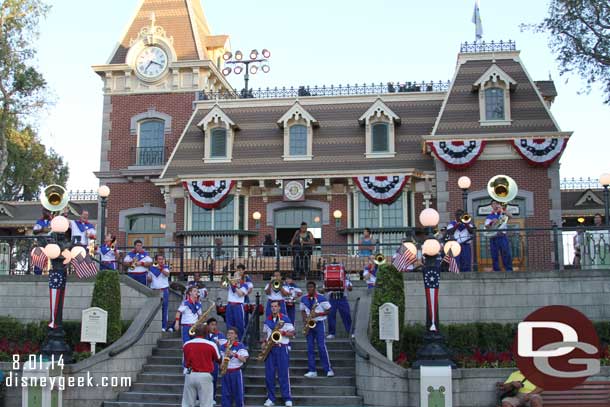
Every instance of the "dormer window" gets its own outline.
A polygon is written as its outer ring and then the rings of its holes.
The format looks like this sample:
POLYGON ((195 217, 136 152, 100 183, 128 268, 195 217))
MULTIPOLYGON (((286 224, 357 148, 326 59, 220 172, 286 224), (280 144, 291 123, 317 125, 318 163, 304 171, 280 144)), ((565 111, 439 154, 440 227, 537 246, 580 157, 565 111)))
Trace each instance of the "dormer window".
POLYGON ((313 154, 312 148, 313 144, 313 127, 318 125, 316 119, 298 102, 295 103, 277 122, 278 126, 284 129, 284 150, 283 159, 287 161, 290 160, 313 160, 313 154))
POLYGON ((232 150, 235 131, 239 129, 237 125, 233 122, 219 106, 215 105, 208 113, 197 125, 204 131, 204 154, 203 161, 206 163, 224 163, 231 162, 232 158, 232 150))
POLYGON ((368 158, 390 158, 396 156, 395 147, 395 125, 400 124, 400 117, 393 112, 381 99, 377 99, 377 101, 360 117, 359 122, 365 126, 366 150, 364 155, 368 158))
POLYGON ((515 90, 517 83, 497 65, 493 64, 473 85, 473 90, 479 92, 480 122, 481 126, 507 125, 511 125, 510 98, 510 92, 515 90))

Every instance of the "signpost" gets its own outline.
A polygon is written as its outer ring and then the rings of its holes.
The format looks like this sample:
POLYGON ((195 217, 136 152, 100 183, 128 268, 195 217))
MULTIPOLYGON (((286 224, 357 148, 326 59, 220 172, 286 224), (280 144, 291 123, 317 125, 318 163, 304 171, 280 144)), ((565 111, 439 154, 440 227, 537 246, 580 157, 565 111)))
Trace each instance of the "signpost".
POLYGON ((94 356, 95 350, 96 343, 106 343, 107 339, 107 311, 97 307, 92 307, 82 311, 81 334, 81 342, 89 342, 91 345, 91 351, 94 356))
POLYGON ((379 338, 386 341, 386 353, 389 360, 393 361, 392 341, 399 341, 399 307, 392 303, 385 303, 379 307, 379 338))

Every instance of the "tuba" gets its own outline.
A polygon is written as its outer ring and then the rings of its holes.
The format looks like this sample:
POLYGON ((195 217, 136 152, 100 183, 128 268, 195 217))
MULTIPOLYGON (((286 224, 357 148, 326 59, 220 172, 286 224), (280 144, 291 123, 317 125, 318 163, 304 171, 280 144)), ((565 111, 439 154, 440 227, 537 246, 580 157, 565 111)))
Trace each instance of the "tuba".
POLYGON ((57 184, 53 184, 46 187, 43 191, 40 196, 40 201, 42 206, 53 213, 58 213, 67 206, 69 200, 69 196, 65 188, 57 184))
POLYGON ((188 332, 190 336, 194 336, 197 328, 198 327, 205 324, 208 317, 213 308, 217 305, 213 303, 197 320, 191 327, 188 332))

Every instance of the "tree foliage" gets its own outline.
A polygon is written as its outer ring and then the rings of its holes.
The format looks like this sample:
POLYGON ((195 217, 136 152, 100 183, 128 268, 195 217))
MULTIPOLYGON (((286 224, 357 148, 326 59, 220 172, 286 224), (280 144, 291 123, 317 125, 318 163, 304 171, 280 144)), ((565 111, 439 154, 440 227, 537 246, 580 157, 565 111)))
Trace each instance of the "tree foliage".
POLYGON ((606 0, 551 0, 549 8, 549 16, 539 24, 532 26, 524 26, 524 28, 532 28, 536 31, 549 34, 549 43, 560 65, 560 74, 575 72, 587 81, 587 91, 595 84, 600 86, 605 95, 605 103, 610 104, 610 3, 606 0))
POLYGON ((18 129, 24 117, 35 112, 44 105, 46 93, 46 83, 42 75, 32 64, 36 51, 34 47, 34 42, 38 35, 38 23, 46 14, 49 8, 40 0, 1 0, 0 5, 0 174, 3 174, 8 162, 8 136, 14 129, 18 129))
POLYGON ((0 200, 30 200, 36 197, 42 188, 51 184, 58 184, 65 187, 69 173, 68 167, 60 156, 52 149, 48 153, 34 131, 28 126, 21 131, 11 129, 7 138, 8 164, 0 181, 0 200))

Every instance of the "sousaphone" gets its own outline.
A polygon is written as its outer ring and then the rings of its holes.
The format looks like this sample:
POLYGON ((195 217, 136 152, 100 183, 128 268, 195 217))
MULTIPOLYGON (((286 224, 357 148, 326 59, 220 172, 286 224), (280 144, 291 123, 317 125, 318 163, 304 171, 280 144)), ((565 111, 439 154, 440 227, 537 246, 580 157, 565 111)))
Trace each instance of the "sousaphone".
POLYGON ((57 184, 53 184, 46 187, 40 195, 40 201, 42 206, 53 213, 58 213, 62 211, 68 204, 69 200, 69 196, 65 188, 57 184))
POLYGON ((488 193, 490 197, 494 200, 498 202, 505 203, 512 201, 516 197, 518 192, 518 188, 516 182, 510 177, 506 175, 496 175, 489 180, 487 187, 488 193))

